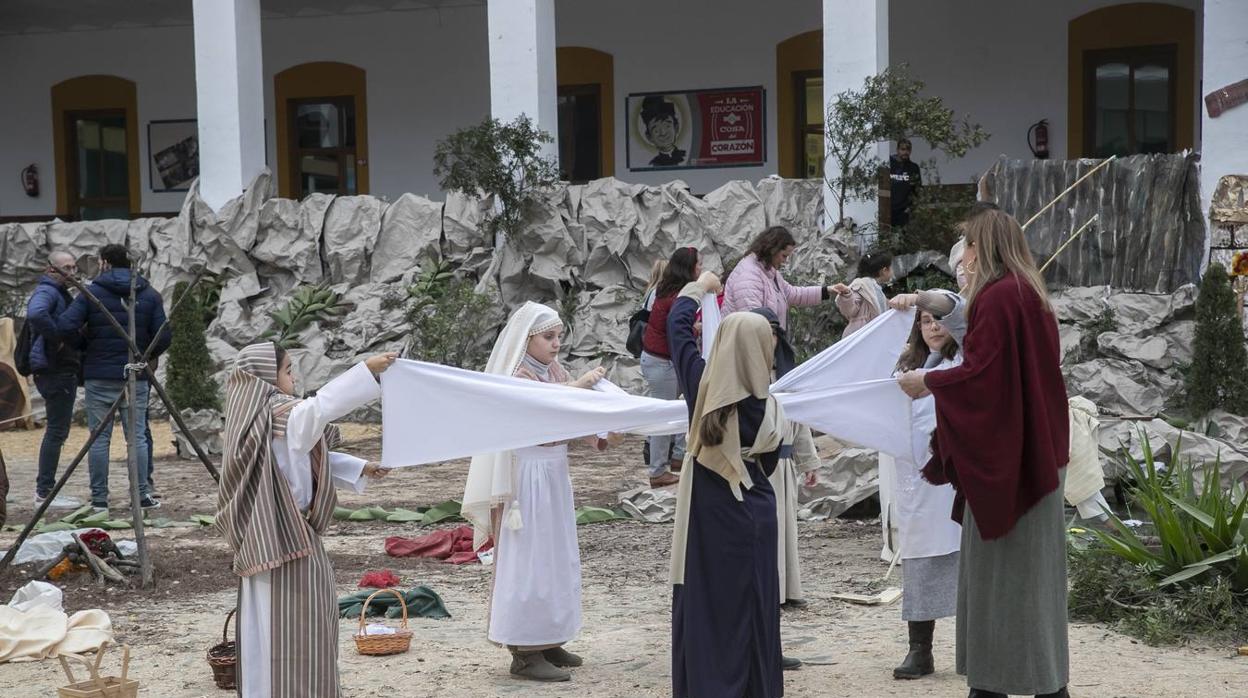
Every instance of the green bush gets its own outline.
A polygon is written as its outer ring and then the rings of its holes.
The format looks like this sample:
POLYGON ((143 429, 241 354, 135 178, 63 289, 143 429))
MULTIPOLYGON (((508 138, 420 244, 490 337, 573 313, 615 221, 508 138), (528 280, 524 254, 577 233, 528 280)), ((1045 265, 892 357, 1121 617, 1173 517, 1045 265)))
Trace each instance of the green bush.
POLYGON ((483 370, 500 326, 505 319, 497 303, 487 295, 477 293, 471 280, 454 274, 448 266, 437 264, 424 271, 409 289, 407 316, 411 329, 407 358, 474 370, 483 370))
MULTIPOLYGON (((1110 515, 1111 532, 1095 531, 1096 537, 1113 553, 1134 564, 1146 567, 1160 587, 1197 584, 1216 577, 1226 577, 1235 593, 1248 592, 1248 521, 1245 517, 1248 495, 1242 482, 1225 489, 1222 484, 1220 460, 1198 466, 1175 455, 1168 466, 1157 467, 1148 438, 1142 436, 1143 464, 1124 450, 1131 498, 1151 523, 1157 541, 1146 541, 1115 515, 1110 515)), ((1170 451, 1174 454, 1180 453, 1181 440, 1170 451)))
POLYGON ((460 192, 470 196, 493 195, 499 205, 499 210, 491 213, 483 224, 490 233, 502 232, 513 237, 523 224, 526 210, 540 199, 541 194, 560 183, 556 162, 544 153, 545 144, 554 142, 553 135, 538 128, 527 115, 521 115, 511 122, 506 123, 488 117, 478 125, 458 130, 435 144, 434 173, 442 190, 460 192))
MULTIPOLYGON (((219 389, 212 377, 214 364, 206 344, 205 328, 213 310, 205 308, 209 288, 196 287, 174 310, 170 319, 172 331, 172 342, 167 354, 167 379, 169 396, 179 409, 210 409, 219 411, 221 407, 219 389)), ((176 285, 173 297, 175 304, 187 291, 188 283, 182 282, 176 285)))
POLYGON ((1238 414, 1248 414, 1248 353, 1245 349, 1243 329, 1225 267, 1213 263, 1206 271, 1200 285, 1196 306, 1196 334, 1193 349, 1193 361, 1186 379, 1187 404, 1190 410, 1198 416, 1219 408, 1238 414))
MULTIPOLYGON (((1092 530, 1088 535, 1072 537, 1070 610, 1074 618, 1121 623, 1123 629, 1152 643, 1173 642, 1190 637, 1248 633, 1248 521, 1245 517, 1248 493, 1240 482, 1229 488, 1222 486, 1220 461, 1198 465, 1175 457, 1170 464, 1159 467, 1148 439, 1143 437, 1143 463, 1125 452, 1130 500, 1146 523, 1135 530, 1111 512, 1107 530, 1092 530)), ((1170 452, 1179 453, 1180 442, 1170 452)))
POLYGON ((881 229, 877 246, 896 255, 932 250, 946 254, 960 237, 957 226, 964 218, 976 200, 976 190, 974 185, 941 185, 934 162, 929 162, 924 169, 925 180, 930 174, 932 182, 923 184, 916 194, 916 201, 911 211, 909 222, 903 227, 885 227, 881 229))
POLYGON ((331 321, 345 314, 349 308, 338 293, 331 290, 324 283, 313 286, 303 286, 296 289, 288 302, 276 310, 268 312, 275 325, 261 336, 261 340, 270 340, 284 349, 289 349, 303 347, 298 336, 315 321, 320 322, 331 321))

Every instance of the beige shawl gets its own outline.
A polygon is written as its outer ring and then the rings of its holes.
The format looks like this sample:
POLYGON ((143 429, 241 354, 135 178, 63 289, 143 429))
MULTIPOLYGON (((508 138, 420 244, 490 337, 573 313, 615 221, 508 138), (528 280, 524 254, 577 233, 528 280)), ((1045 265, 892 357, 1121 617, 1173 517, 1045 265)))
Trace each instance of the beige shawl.
MULTIPOLYGON (((460 514, 474 526, 474 549, 478 549, 485 544, 491 534, 491 509, 501 505, 506 509, 503 524, 516 530, 523 525, 518 507, 514 506, 515 493, 513 451, 504 451, 474 456, 471 461, 460 514)), ((527 302, 512 314, 495 343, 484 372, 496 375, 515 376, 524 362, 529 340, 532 336, 563 325, 558 313, 547 306, 532 302, 527 302)), ((550 368, 550 377, 554 383, 566 379, 566 373, 555 363, 550 368)), ((542 378, 528 371, 524 377, 542 378)))
MULTIPOLYGON (((289 412, 299 401, 278 391, 275 384, 278 370, 275 348, 271 341, 247 346, 239 354, 227 382, 222 473, 219 489, 216 522, 234 553, 233 571, 240 576, 249 576, 309 555, 313 548, 313 534, 322 534, 332 519, 337 496, 330 480, 328 446, 324 437, 310 453, 315 491, 306 516, 299 510, 274 458, 271 445, 273 437, 283 437, 289 412)), ((331 440, 336 440, 337 432, 331 427, 325 435, 331 440)))
POLYGON ((774 359, 771 326, 763 316, 753 313, 732 313, 725 317, 721 325, 700 383, 687 438, 688 444, 678 494, 670 572, 672 584, 683 584, 690 508, 692 501, 693 473, 694 461, 725 478, 736 499, 743 500, 740 487, 752 488, 753 482, 745 466, 745 459, 774 451, 780 444, 785 425, 784 410, 769 392, 771 370, 774 359), (741 446, 736 404, 749 396, 766 400, 765 416, 754 442, 747 450, 741 446), (711 413, 721 408, 728 408, 729 413, 722 442, 716 445, 703 444, 700 425, 711 413))

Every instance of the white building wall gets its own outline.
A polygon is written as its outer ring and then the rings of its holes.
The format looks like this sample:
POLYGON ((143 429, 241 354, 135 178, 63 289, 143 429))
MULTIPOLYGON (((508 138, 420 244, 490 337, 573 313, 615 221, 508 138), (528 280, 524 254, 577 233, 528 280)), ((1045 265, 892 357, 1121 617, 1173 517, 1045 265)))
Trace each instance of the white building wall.
MULTIPOLYGON (((701 194, 731 179, 757 179, 778 172, 775 45, 787 38, 823 26, 822 0, 556 0, 556 45, 591 47, 614 55, 616 176, 628 181, 654 184, 680 178, 701 194), (767 162, 761 167, 634 173, 627 171, 623 117, 626 94, 635 92, 756 85, 767 89, 767 162)), ((440 197, 432 172, 434 142, 456 128, 474 123, 489 113, 489 71, 485 6, 264 20, 262 37, 268 164, 275 170, 274 73, 310 61, 343 61, 367 70, 370 192, 392 198, 407 191, 440 197)), ((1000 154, 1027 158, 1026 127, 1044 117, 1050 122, 1050 150, 1056 158, 1066 156, 1067 29, 1070 19, 1115 2, 1107 0, 1046 0, 1042 9, 1023 1, 965 3, 959 0, 889 0, 889 63, 905 62, 958 113, 968 113, 994 135, 964 160, 941 165, 944 182, 969 182, 1000 154)), ((0 36, 0 216, 49 215, 56 209, 50 89, 58 81, 86 74, 114 74, 137 82, 142 209, 149 212, 178 210, 183 194, 150 191, 146 129, 151 120, 195 118, 192 28, 183 27, 0 36), (40 170, 42 193, 37 200, 23 195, 17 173, 33 161, 40 170)), ((1201 0, 1177 0, 1173 4, 1200 10, 1201 0)), ((916 143, 916 157, 927 158, 925 144, 916 143)), ((1227 39, 1242 48, 1242 32, 1227 39)))
MULTIPOLYGON (((480 122, 489 112, 485 6, 420 11, 265 20, 262 27, 267 163, 276 172, 276 129, 274 117, 273 75, 294 65, 314 61, 340 61, 361 67, 367 72, 370 187, 373 194, 395 198, 406 191, 441 198, 432 170, 434 143, 458 127, 480 122)), ((50 87, 68 78, 94 74, 116 75, 136 82, 139 128, 141 205, 144 212, 178 211, 185 194, 151 192, 146 130, 149 121, 197 118, 192 26, 173 27, 0 36, 0 171, 13 174, 0 183, 0 216, 50 215, 55 212, 56 198, 50 87), (37 199, 26 196, 20 187, 18 172, 32 162, 40 169, 41 193, 37 199)))
POLYGON ((1218 118, 1210 118, 1203 105, 1203 95, 1248 78, 1248 4, 1241 0, 1207 0, 1206 18, 1203 24, 1210 52, 1204 65, 1201 109, 1203 134, 1208 149, 1201 156, 1201 188, 1203 210, 1208 213, 1214 191, 1221 177, 1230 174, 1248 175, 1248 105, 1242 105, 1224 112, 1218 118))
POLYGON ((0 37, 0 174, 0 216, 49 215, 56 211, 56 166, 54 155, 51 86, 67 79, 92 74, 114 75, 136 82, 139 127, 140 181, 143 211, 178 211, 185 194, 151 192, 147 156, 147 121, 195 118, 196 89, 193 79, 192 27, 155 28, 8 36, 0 37), (18 181, 18 172, 32 162, 39 168, 40 197, 26 197, 18 181))
POLYGON ((681 179, 696 193, 706 193, 733 179, 755 180, 778 172, 776 113, 776 45, 784 39, 822 27, 821 0, 627 0, 556 0, 556 25, 558 46, 585 46, 614 55, 615 120, 615 159, 617 176, 624 181, 655 184, 681 179), (765 166, 721 169, 693 169, 673 171, 628 172, 624 116, 626 94, 640 92, 763 85, 766 91, 767 155, 765 166))
MULTIPOLYGON (((1067 157, 1068 28, 1070 20, 1099 8, 1122 3, 1106 0, 1046 0, 1042 3, 1009 1, 967 3, 962 0, 890 0, 890 64, 908 63, 914 73, 926 83, 928 93, 940 96, 957 114, 968 114, 993 136, 963 159, 953 162, 939 160, 943 183, 965 183, 977 178, 1001 153, 1013 158, 1032 158, 1026 139, 1027 127, 1043 118, 1049 121, 1049 148, 1052 159, 1067 157)), ((1197 11, 1196 73, 1200 76, 1200 0, 1180 0, 1166 3, 1197 11)), ((926 160, 931 154, 925 143, 915 142, 915 160, 926 160)))

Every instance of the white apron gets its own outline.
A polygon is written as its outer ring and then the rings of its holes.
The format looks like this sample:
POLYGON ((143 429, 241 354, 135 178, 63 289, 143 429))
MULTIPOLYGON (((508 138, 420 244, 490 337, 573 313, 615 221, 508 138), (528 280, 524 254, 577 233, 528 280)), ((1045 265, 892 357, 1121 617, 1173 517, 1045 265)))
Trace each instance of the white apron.
MULTIPOLYGON (((894 552, 889 543, 900 544, 902 560, 944 555, 960 550, 961 526, 950 518, 956 493, 951 485, 935 486, 922 479, 921 470, 926 463, 915 463, 913 458, 896 457, 880 454, 880 494, 885 543, 884 555, 890 560, 894 552), (897 534, 890 537, 890 528, 897 534)), ((929 453, 930 437, 936 426, 935 402, 932 395, 912 401, 914 453, 929 453)), ((951 360, 944 360, 931 371, 954 367, 961 362, 960 355, 951 360)))
POLYGON ((563 644, 574 638, 581 628, 581 575, 572 488, 569 473, 566 445, 522 448, 514 451, 516 498, 521 512, 522 526, 518 529, 502 527, 494 556, 495 576, 488 638, 495 643, 516 646, 537 646, 563 644))

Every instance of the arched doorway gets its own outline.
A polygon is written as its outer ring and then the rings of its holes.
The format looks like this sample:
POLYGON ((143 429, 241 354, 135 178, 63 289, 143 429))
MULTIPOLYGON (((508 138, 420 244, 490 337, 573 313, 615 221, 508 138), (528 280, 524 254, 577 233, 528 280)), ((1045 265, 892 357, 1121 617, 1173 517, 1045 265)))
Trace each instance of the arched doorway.
POLYGON ((365 194, 369 193, 366 75, 365 70, 349 64, 334 62, 312 62, 294 66, 276 74, 274 80, 277 158, 279 192, 285 197, 299 199, 316 192, 344 195, 365 194))
POLYGON ((90 75, 69 79, 51 86, 57 205, 58 216, 75 220, 94 220, 112 218, 129 218, 141 211, 138 138, 137 93, 135 82, 120 77, 105 75, 90 75))
POLYGON ((824 122, 823 71, 823 30, 814 30, 794 36, 779 43, 776 50, 777 80, 776 84, 778 151, 778 171, 781 177, 800 178, 819 178, 823 176, 824 147, 823 142, 824 122))
POLYGON ((561 176, 572 182, 583 182, 614 174, 614 99, 613 58, 611 54, 585 47, 557 47, 556 54, 558 97, 558 145, 561 176))

